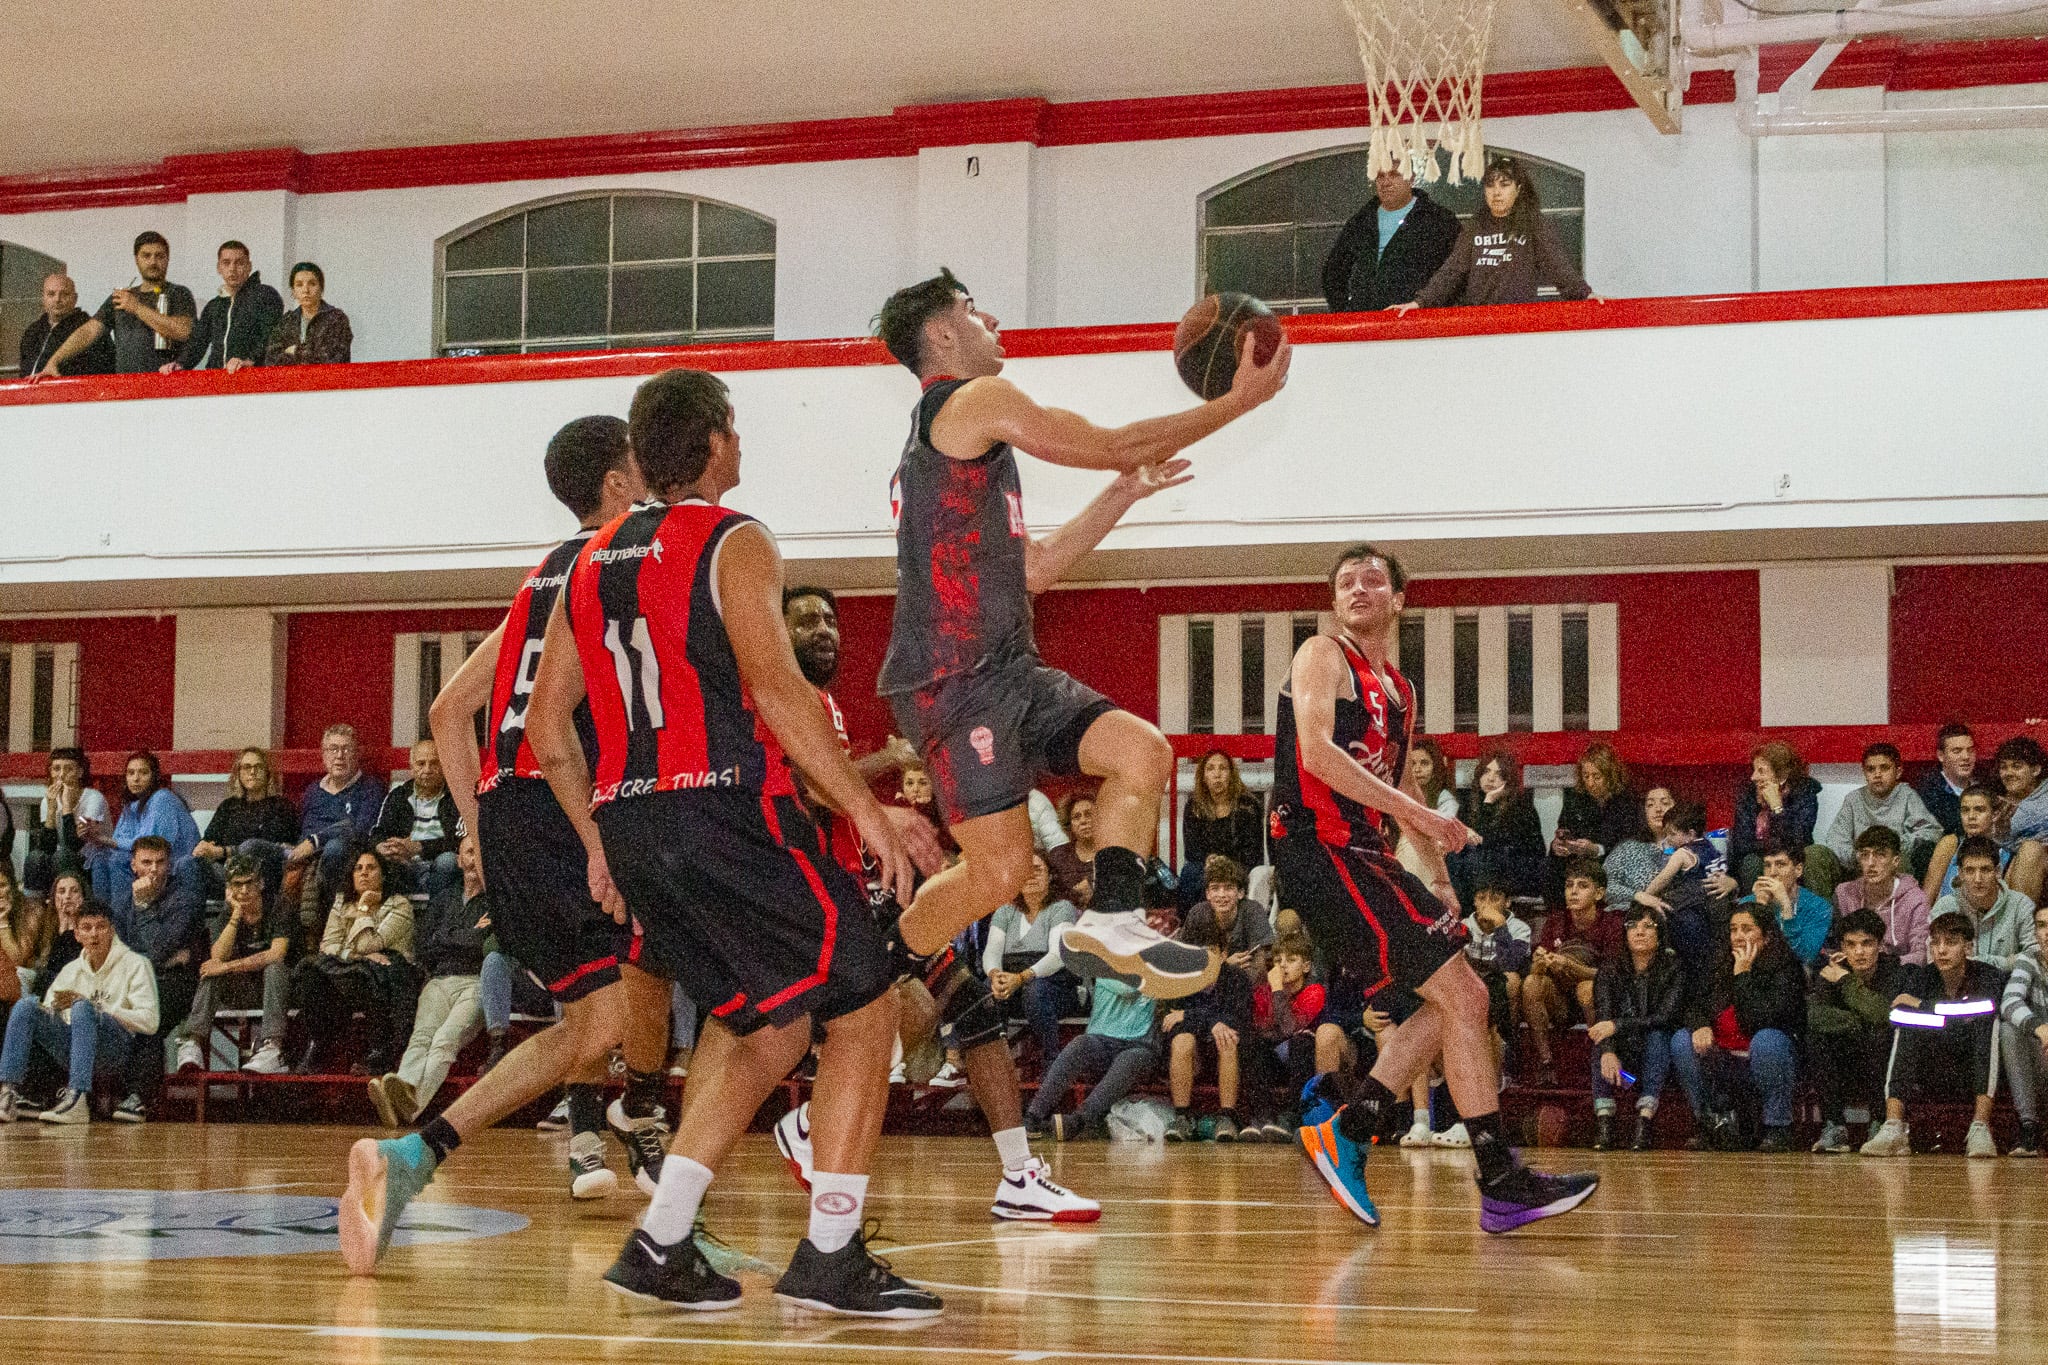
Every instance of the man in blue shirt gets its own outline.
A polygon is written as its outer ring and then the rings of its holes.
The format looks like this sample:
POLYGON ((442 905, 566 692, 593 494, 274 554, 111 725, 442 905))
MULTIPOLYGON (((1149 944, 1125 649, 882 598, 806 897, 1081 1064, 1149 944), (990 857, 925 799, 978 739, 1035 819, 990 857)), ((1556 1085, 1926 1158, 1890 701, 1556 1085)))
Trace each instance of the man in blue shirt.
POLYGON ((1408 174, 1392 169, 1375 177, 1376 200, 1365 205, 1344 225, 1323 266, 1322 285, 1330 312, 1375 311, 1413 299, 1448 257, 1458 238, 1460 225, 1456 215, 1412 187, 1408 174))
POLYGON ((1834 919, 1834 908, 1829 901, 1802 886, 1804 849, 1773 840, 1766 848, 1762 872, 1751 894, 1738 904, 1774 907, 1790 948, 1803 965, 1811 969, 1818 961, 1834 919))
POLYGON ((301 804, 303 841, 290 854, 294 864, 318 855, 323 901, 347 886, 351 860, 360 849, 368 848, 385 794, 383 784, 360 770, 358 745, 354 729, 345 723, 328 726, 322 738, 323 777, 307 786, 301 804))

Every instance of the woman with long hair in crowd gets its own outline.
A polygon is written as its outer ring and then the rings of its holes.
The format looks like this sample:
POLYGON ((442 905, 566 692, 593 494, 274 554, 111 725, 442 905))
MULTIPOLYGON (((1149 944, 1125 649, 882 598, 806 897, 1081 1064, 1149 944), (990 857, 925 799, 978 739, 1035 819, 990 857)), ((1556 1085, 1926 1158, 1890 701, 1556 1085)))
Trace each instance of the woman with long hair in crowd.
POLYGON ((1540 820, 1532 798, 1523 785, 1521 765, 1512 752, 1502 745, 1483 751, 1475 765, 1473 785, 1459 796, 1459 819, 1481 836, 1479 841, 1446 859, 1463 903, 1471 904, 1475 887, 1484 882, 1498 882, 1514 897, 1529 897, 1539 894, 1545 853, 1540 820))
POLYGON ((1261 801, 1246 788, 1235 759, 1219 748, 1205 753, 1195 767, 1195 784, 1182 815, 1182 865, 1178 886, 1183 912, 1202 897, 1205 887, 1203 870, 1210 856, 1223 853, 1247 871, 1266 862, 1265 825, 1261 801))
POLYGON ((151 835, 162 838, 170 845, 173 868, 188 858, 200 840, 197 825, 184 800, 176 794, 163 774, 160 761, 152 751, 138 750, 128 756, 123 773, 128 799, 110 833, 111 856, 95 867, 95 886, 100 898, 112 908, 117 926, 123 923, 131 907, 133 874, 130 862, 136 840, 151 835))
POLYGON ((1610 850, 1640 835, 1641 802, 1629 788, 1627 770, 1614 748, 1603 741, 1589 744, 1575 764, 1575 784, 1566 790, 1546 866, 1544 888, 1546 903, 1553 907, 1562 903, 1565 868, 1577 859, 1604 860, 1610 850))
POLYGON ((1502 156, 1491 159, 1480 182, 1485 206, 1466 224, 1449 256, 1411 302, 1393 305, 1391 310, 1404 315, 1413 308, 1534 302, 1546 284, 1567 300, 1598 299, 1564 249, 1556 233, 1542 214, 1540 198, 1526 168, 1518 158, 1502 156))
POLYGON ((996 999, 1007 1002, 1016 997, 1030 1031, 1040 1046, 1041 1065, 1049 1065, 1059 1050, 1059 1020, 1080 1010, 1077 979, 1067 972, 1051 937, 1061 925, 1074 923, 1078 913, 1072 903, 1052 897, 1048 859, 1034 853, 1031 872, 1016 900, 994 912, 983 954, 983 968, 996 999))
POLYGON ((51 915, 41 901, 29 898, 17 880, 10 859, 0 855, 0 951, 7 959, 0 969, 11 966, 17 973, 23 992, 27 991, 47 957, 54 930, 51 915))
POLYGON ((269 753, 254 745, 240 751, 229 780, 230 793, 216 807, 203 838, 193 851, 191 862, 210 900, 224 895, 225 881, 222 870, 228 858, 240 853, 255 858, 263 869, 266 894, 273 899, 279 894, 289 850, 300 842, 300 819, 290 801, 277 793, 269 753))
POLYGON ((1688 1019, 1671 1036, 1672 1066, 1701 1125, 1692 1145, 1731 1149, 1746 1145, 1734 1107, 1738 1091, 1754 1091, 1760 1102, 1762 1133, 1759 1151, 1791 1152, 1798 1053, 1807 1018, 1806 975, 1785 937, 1775 914, 1760 913, 1753 902, 1744 902, 1731 913, 1726 944, 1711 980, 1695 984, 1688 1019))

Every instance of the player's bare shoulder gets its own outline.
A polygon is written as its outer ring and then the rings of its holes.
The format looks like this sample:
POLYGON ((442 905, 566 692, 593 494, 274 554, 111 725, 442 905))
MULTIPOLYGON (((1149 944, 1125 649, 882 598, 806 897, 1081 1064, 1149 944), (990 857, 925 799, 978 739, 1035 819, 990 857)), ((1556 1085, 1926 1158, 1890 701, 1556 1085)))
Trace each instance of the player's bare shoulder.
POLYGON ((1318 633, 1306 639, 1297 650, 1290 667, 1291 682, 1298 689, 1305 684, 1318 684, 1337 693, 1344 692, 1350 675, 1341 646, 1330 636, 1318 633))
POLYGON ((991 446, 1005 441, 1004 432, 1020 414, 1037 411, 1038 404, 1012 382, 997 374, 968 379, 952 391, 930 423, 931 446, 950 459, 973 460, 985 455, 991 446))

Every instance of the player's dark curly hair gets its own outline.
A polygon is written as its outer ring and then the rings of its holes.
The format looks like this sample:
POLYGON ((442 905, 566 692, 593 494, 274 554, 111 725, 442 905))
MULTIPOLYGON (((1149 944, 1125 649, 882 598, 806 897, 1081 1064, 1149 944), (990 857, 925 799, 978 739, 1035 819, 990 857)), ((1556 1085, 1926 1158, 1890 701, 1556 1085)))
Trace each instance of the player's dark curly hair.
POLYGON ((630 447, 627 423, 616 416, 592 415, 573 419, 557 431, 548 444, 543 462, 548 485, 554 496, 580 520, 590 517, 601 505, 605 476, 625 463, 630 447))
POLYGON ((631 445, 649 488, 658 493, 687 487, 701 478, 709 461, 711 433, 730 430, 732 409, 726 384, 712 373, 677 367, 646 380, 636 391, 628 414, 631 445))
POLYGON ((791 603, 804 598, 816 598, 821 600, 837 614, 837 597, 831 590, 813 585, 801 584, 785 587, 782 596, 782 606, 786 613, 791 603))
POLYGON ((887 299, 872 324, 874 332, 882 340, 892 356, 914 373, 920 374, 925 325, 933 317, 952 307, 959 296, 970 292, 949 269, 943 267, 938 275, 898 290, 887 299))
POLYGON ((1330 587, 1334 590, 1337 576, 1345 565, 1362 560, 1377 558, 1385 565, 1389 579, 1395 592, 1404 592, 1407 577, 1404 569, 1396 557, 1372 545, 1360 543, 1349 546, 1341 550, 1331 566, 1328 577, 1330 587))

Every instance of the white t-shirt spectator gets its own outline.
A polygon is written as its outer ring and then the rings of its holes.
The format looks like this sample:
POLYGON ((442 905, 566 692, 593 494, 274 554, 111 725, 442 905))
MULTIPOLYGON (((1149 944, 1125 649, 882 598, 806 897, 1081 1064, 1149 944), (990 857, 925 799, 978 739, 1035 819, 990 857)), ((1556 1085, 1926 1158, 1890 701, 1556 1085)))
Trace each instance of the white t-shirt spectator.
MULTIPOLYGON (((75 816, 104 825, 110 824, 110 814, 107 800, 100 791, 92 787, 84 787, 73 811, 75 816)), ((46 824, 50 816, 50 799, 46 793, 39 803, 39 817, 46 824)))

